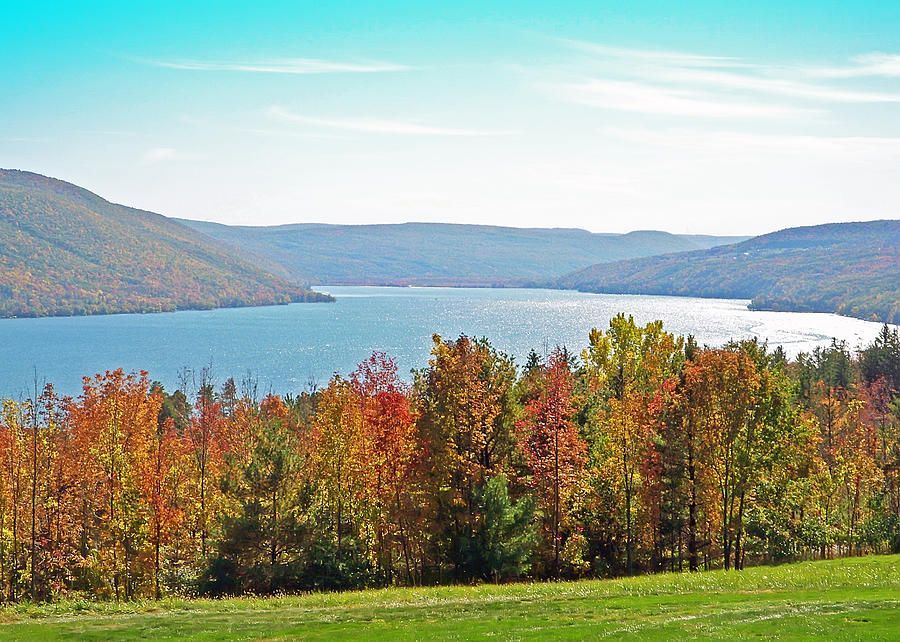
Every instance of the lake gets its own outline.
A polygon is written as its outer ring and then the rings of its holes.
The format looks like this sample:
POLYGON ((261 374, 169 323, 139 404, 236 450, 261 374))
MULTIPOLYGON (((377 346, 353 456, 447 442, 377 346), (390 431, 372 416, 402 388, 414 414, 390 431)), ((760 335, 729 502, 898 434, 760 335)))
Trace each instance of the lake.
POLYGON ((496 347, 515 356, 520 364, 532 347, 542 353, 558 344, 580 352, 592 327, 606 327, 610 318, 618 312, 630 313, 641 323, 662 318, 667 329, 679 334, 694 334, 701 344, 720 345, 729 340, 756 336, 783 347, 792 356, 830 342, 832 336, 847 341, 852 348, 872 340, 880 330, 880 324, 827 314, 748 311, 747 301, 634 295, 598 295, 556 290, 515 289, 344 287, 318 286, 318 290, 335 294, 336 304, 310 304, 154 314, 0 320, 0 396, 19 396, 32 387, 33 377, 53 382, 61 393, 76 394, 80 389, 81 376, 119 367, 129 370, 145 370, 171 390, 184 366, 197 369, 211 364, 215 381, 220 385, 229 375, 238 379, 250 373, 258 379, 260 391, 296 392, 312 381, 323 386, 335 371, 346 375, 375 349, 394 355, 403 373, 426 364, 433 332, 452 339, 461 333, 488 337, 496 347))

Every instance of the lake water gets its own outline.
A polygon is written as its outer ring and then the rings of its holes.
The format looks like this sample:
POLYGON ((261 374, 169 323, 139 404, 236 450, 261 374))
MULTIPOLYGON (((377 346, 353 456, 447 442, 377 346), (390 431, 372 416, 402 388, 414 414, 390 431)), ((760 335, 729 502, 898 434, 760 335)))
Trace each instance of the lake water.
POLYGON ((681 334, 693 333, 702 344, 720 345, 732 339, 756 336, 783 347, 791 355, 829 343, 833 336, 848 341, 852 348, 872 340, 880 330, 880 324, 826 314, 748 311, 747 301, 628 295, 597 295, 554 290, 348 287, 318 287, 338 297, 334 304, 313 304, 136 315, 0 320, 0 396, 18 396, 31 388, 35 369, 40 380, 52 381, 62 393, 77 394, 82 376, 123 366, 126 370, 149 370, 151 377, 173 388, 183 367, 199 368, 211 364, 215 380, 220 384, 230 375, 238 379, 251 372, 258 380, 260 391, 291 392, 303 389, 311 379, 323 386, 335 371, 346 375, 375 349, 394 355, 403 373, 426 364, 433 332, 452 339, 461 333, 488 337, 496 347, 515 356, 520 364, 532 347, 541 353, 559 343, 579 352, 586 345, 589 328, 606 327, 610 318, 618 312, 633 314, 640 323, 662 318, 668 330, 681 334))

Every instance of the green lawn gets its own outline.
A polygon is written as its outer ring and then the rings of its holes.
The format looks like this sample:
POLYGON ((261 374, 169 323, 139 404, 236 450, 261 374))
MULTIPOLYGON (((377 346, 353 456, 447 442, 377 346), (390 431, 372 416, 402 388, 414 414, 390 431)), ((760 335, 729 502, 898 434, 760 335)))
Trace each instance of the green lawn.
POLYGON ((373 639, 396 640, 489 638, 501 639, 577 639, 606 637, 619 639, 761 638, 853 640, 900 639, 900 555, 752 568, 745 571, 647 576, 620 580, 492 586, 392 589, 265 599, 175 600, 121 604, 72 603, 37 606, 22 605, 0 609, 0 638, 29 640, 78 639, 192 639, 199 640, 297 638, 314 639, 373 639))

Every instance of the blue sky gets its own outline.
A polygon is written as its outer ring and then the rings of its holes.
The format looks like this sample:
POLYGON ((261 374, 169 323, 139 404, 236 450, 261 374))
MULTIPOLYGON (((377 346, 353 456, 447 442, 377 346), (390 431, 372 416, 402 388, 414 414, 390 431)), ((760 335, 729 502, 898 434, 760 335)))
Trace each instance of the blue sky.
POLYGON ((80 184, 112 200, 170 215, 240 224, 431 221, 577 227, 603 232, 654 228, 693 233, 760 233, 791 225, 898 217, 900 185, 900 2, 589 2, 320 3, 0 2, 0 166, 27 169, 80 184))

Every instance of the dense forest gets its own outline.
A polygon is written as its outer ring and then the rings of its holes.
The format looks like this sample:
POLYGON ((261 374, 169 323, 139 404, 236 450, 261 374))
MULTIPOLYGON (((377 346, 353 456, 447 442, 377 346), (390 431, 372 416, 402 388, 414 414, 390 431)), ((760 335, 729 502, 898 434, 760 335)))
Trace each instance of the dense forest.
POLYGON ((891 323, 900 323, 900 220, 886 220, 861 223, 844 223, 785 229, 736 244, 699 251, 596 265, 562 278, 554 285, 591 292, 674 295, 752 299, 752 308, 770 310, 828 312, 891 323))
POLYGON ((748 340, 713 349, 667 332, 660 321, 643 326, 620 314, 603 330, 594 330, 580 356, 559 348, 543 356, 533 353, 520 367, 484 339, 434 337, 430 361, 405 384, 389 356, 375 353, 347 377, 335 376, 326 387, 283 396, 260 395, 253 380, 216 382, 209 371, 185 372, 178 390, 166 391, 145 373, 109 372, 86 378, 80 396, 60 399, 49 384, 29 399, 3 401, 0 419, 0 594, 8 600, 78 597, 126 599, 174 594, 220 595, 531 578, 566 578, 696 570, 900 550, 900 334, 886 326, 874 343, 853 354, 840 342, 788 361, 782 352, 748 340))
POLYGON ((236 248, 277 264, 281 269, 279 273, 299 281, 325 284, 376 285, 510 286, 540 282, 603 261, 610 261, 707 248, 747 238, 673 234, 659 231, 640 231, 623 234, 601 234, 579 229, 547 228, 517 228, 483 225, 419 223, 356 225, 303 224, 261 227, 231 226, 197 221, 179 220, 184 224, 236 248))
POLYGON ((0 169, 0 317, 99 314, 129 312, 148 312, 330 300, 330 298, 275 276, 236 256, 236 251, 160 215, 116 205, 71 184, 27 172, 0 169))

